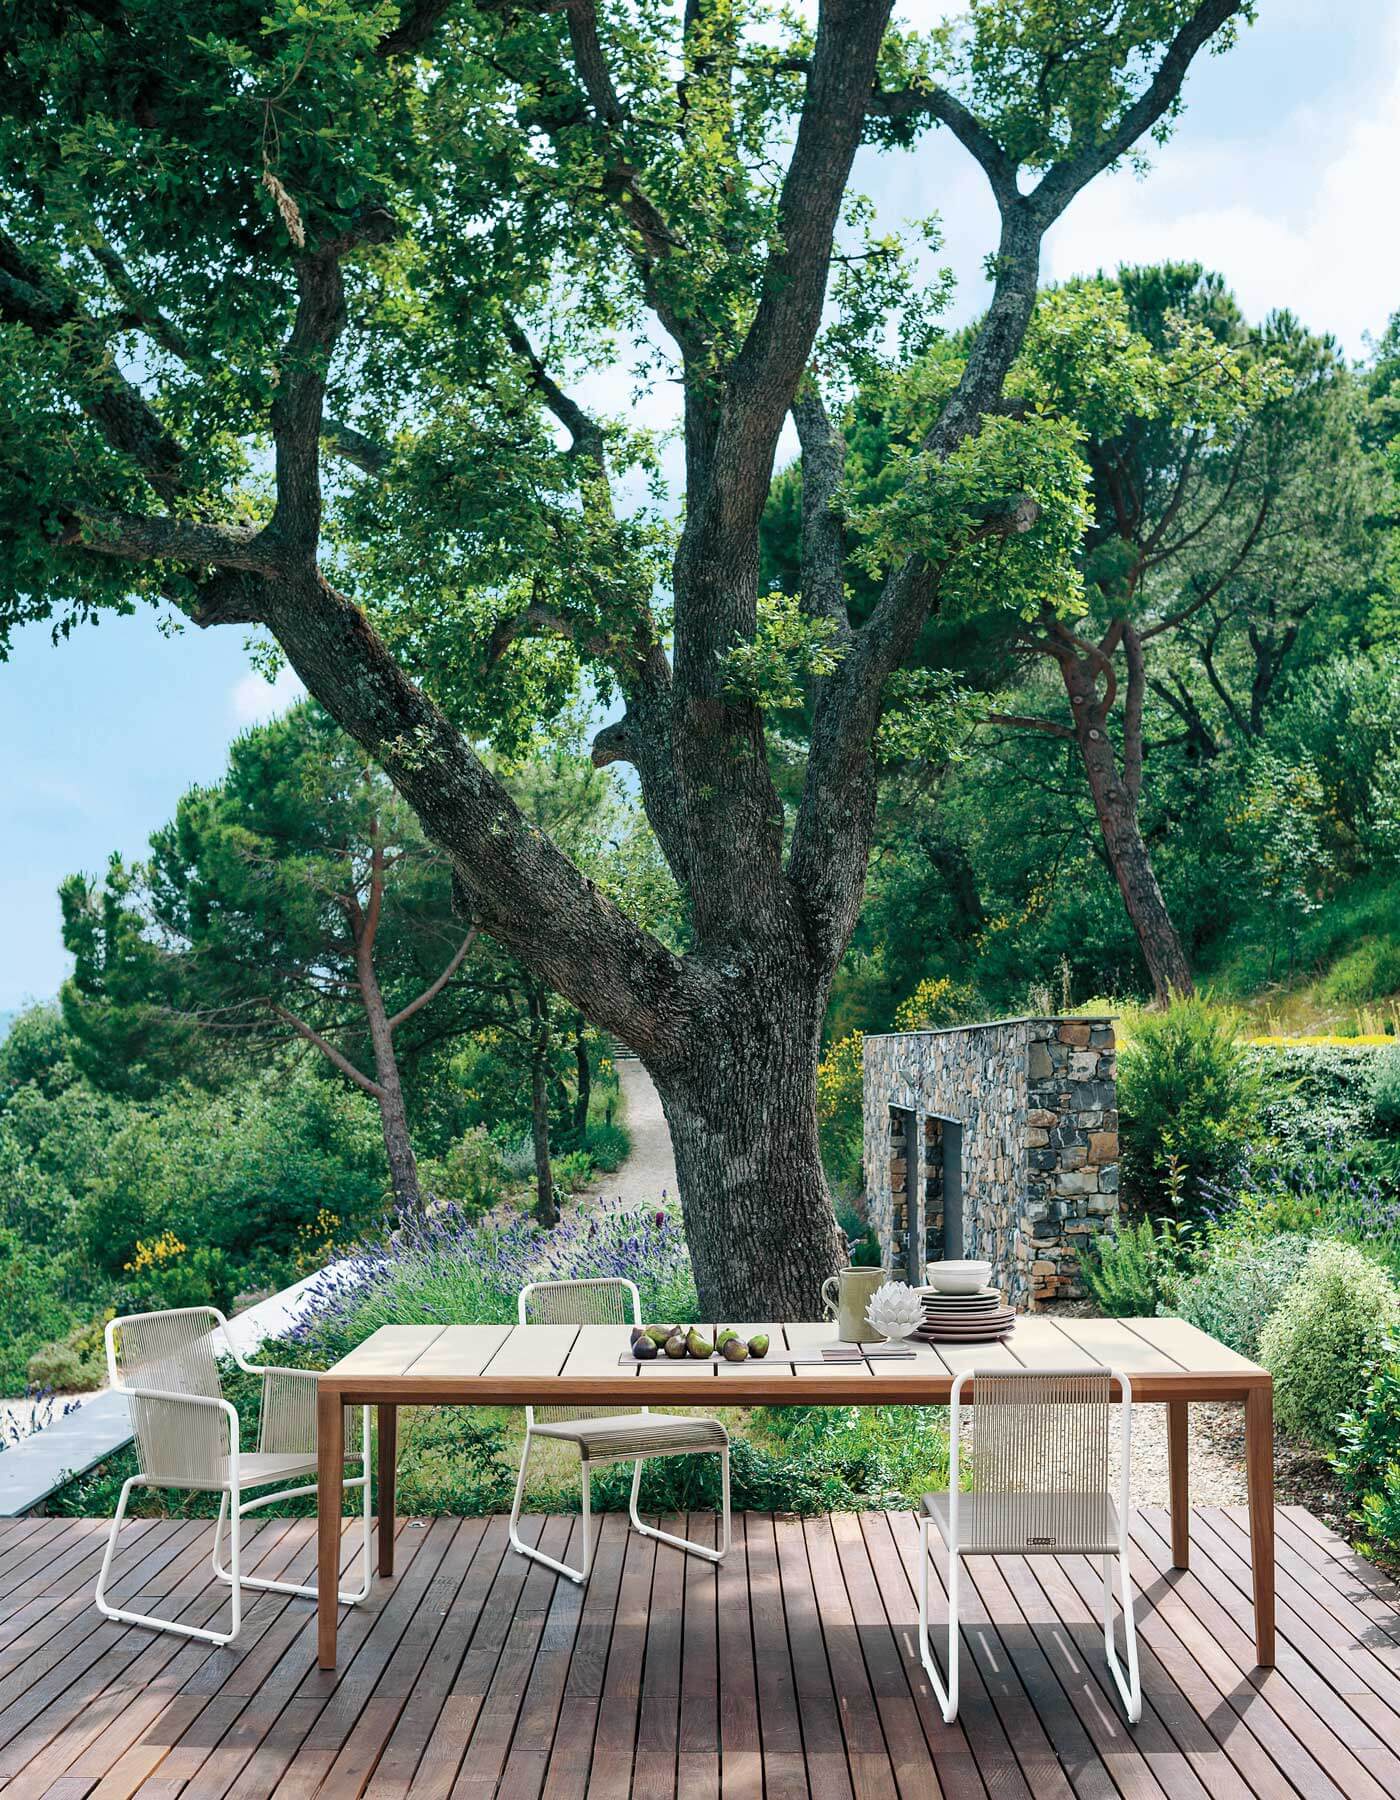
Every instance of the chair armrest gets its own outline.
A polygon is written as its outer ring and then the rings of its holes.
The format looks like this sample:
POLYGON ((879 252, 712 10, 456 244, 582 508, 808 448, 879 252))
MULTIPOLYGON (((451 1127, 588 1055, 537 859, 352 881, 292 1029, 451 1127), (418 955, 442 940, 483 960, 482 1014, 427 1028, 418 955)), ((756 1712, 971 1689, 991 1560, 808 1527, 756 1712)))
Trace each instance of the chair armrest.
POLYGON ((154 1480, 166 1479, 182 1485, 223 1486, 230 1469, 236 1474, 240 1433, 239 1415, 233 1405, 224 1398, 173 1392, 137 1385, 119 1385, 116 1390, 127 1395, 143 1473, 154 1480), (217 1419, 209 1415, 222 1415, 224 1431, 220 1432, 217 1419))

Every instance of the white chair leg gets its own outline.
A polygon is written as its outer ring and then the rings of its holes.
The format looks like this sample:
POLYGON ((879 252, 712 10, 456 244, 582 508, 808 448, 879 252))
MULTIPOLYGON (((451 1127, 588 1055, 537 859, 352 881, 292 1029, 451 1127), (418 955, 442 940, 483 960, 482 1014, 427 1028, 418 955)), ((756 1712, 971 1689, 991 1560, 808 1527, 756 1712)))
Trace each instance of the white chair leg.
POLYGON ((1109 1668, 1124 1705, 1128 1723, 1134 1724, 1140 1721, 1142 1706, 1135 1620, 1127 1557, 1120 1552, 1118 1557, 1121 1585, 1121 1602, 1124 1618, 1127 1669, 1126 1676, 1117 1656, 1114 1640, 1113 1616, 1114 1602, 1110 1555, 1105 1554, 1102 1560, 1104 1593, 1103 1608, 1105 1647, 1109 1668))
POLYGON ((575 1568, 524 1542, 519 1533, 518 1526, 524 1491, 527 1466, 532 1443, 532 1434, 527 1426, 509 1523, 509 1541, 516 1552, 548 1567, 577 1584, 587 1581, 592 1561, 591 1499, 591 1475, 587 1461, 581 1461, 581 1507, 583 1546, 582 1567, 575 1568))
POLYGON ((660 1530, 643 1522, 639 1515, 638 1500, 644 1458, 635 1462, 629 1509, 630 1523, 640 1534, 711 1562, 719 1563, 727 1553, 731 1541, 730 1473, 728 1447, 718 1451, 721 1461, 722 1504, 721 1511, 721 1541, 717 1549, 660 1530))
MULTIPOLYGON (((358 1487, 362 1493, 361 1516, 362 1529, 359 1559, 361 1566, 361 1586, 355 1591, 339 1590, 337 1597, 342 1604, 356 1605, 369 1596, 372 1580, 372 1502, 369 1453, 369 1411, 367 1407, 363 1411, 361 1476, 345 1478, 342 1483, 342 1493, 358 1487)), ((317 1583, 302 1584, 244 1575, 241 1580, 241 1587, 314 1599, 317 1595, 317 1583)), ((229 1499, 226 1493, 222 1498, 215 1530, 212 1565, 216 1578, 232 1585, 232 1571, 221 1566, 220 1553, 223 1526, 229 1499)), ((314 1492, 315 1488, 301 1488, 261 1496, 255 1501, 234 1510, 236 1517, 292 1497, 314 1492)))
MULTIPOLYGON (((105 1592, 118 1535, 132 1488, 139 1484, 145 1485, 143 1478, 137 1475, 124 1481, 112 1523, 94 1594, 95 1605, 104 1616, 117 1621, 169 1632, 218 1645, 227 1644, 237 1637, 241 1626, 241 1612, 237 1587, 233 1592, 231 1628, 225 1633, 112 1606, 108 1603, 105 1592)), ((233 1568, 238 1566, 238 1537, 235 1525, 232 1541, 233 1568)))
POLYGON ((948 1682, 946 1688, 932 1652, 929 1633, 929 1520, 923 1515, 920 1519, 919 1553, 920 1569, 918 1593, 919 1602, 918 1639, 921 1660, 939 1704, 944 1722, 950 1724, 956 1719, 959 1700, 958 1555, 954 1551, 949 1553, 948 1599, 948 1682))

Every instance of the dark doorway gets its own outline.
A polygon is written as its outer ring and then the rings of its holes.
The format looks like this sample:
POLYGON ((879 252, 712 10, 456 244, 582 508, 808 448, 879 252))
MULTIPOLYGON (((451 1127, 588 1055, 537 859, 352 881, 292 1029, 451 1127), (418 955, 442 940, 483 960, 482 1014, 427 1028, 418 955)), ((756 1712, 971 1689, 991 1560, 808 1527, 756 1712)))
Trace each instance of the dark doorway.
MULTIPOLYGON (((924 1229, 924 1261, 959 1260, 963 1257, 962 1125, 959 1121, 931 1114, 924 1119, 922 1151, 922 1177, 924 1229)), ((924 1285, 925 1271, 920 1267, 916 1280, 911 1273, 912 1284, 924 1285)))

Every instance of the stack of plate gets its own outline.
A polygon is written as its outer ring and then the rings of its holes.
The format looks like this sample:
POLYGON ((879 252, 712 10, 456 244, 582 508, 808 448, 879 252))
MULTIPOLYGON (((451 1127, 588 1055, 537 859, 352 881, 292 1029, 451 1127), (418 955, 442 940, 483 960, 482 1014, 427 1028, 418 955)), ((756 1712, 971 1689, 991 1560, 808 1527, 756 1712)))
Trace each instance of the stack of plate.
POLYGON ((986 1287, 969 1294, 947 1294, 928 1289, 921 1290, 925 1320, 916 1335, 924 1341, 977 1343, 999 1341, 1009 1336, 1014 1327, 1015 1313, 995 1288, 986 1287))

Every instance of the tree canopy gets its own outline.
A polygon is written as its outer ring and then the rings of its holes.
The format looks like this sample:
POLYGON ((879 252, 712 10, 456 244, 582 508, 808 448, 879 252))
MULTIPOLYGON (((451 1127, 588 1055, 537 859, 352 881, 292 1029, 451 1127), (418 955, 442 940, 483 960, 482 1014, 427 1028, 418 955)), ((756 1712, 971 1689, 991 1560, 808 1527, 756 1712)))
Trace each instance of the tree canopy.
POLYGON ((3 619, 52 618, 60 633, 100 609, 157 599, 200 624, 263 627, 332 716, 383 768, 447 856, 481 926, 564 997, 642 1052, 666 1100, 703 1302, 714 1313, 807 1312, 836 1246, 815 1131, 815 1065, 829 983, 858 915, 874 820, 876 735, 889 693, 935 606, 961 609, 992 593, 1026 619, 1074 578, 1084 494, 1073 429, 1051 409, 1001 404, 1035 304, 1041 239, 1087 182, 1171 129, 1192 57, 1229 46, 1247 0, 971 0, 964 17, 920 35, 891 25, 889 0, 822 0, 813 22, 752 0, 693 0, 685 6, 432 0, 359 8, 344 0, 106 2, 83 11, 26 9, 7 20, 0 45, 10 102, 0 134, 3 619), (1000 215, 990 302, 951 390, 933 396, 888 490, 848 523, 833 506, 842 463, 828 406, 891 350, 926 343, 941 296, 847 187, 862 142, 905 153, 933 126, 950 131, 984 171, 1000 215), (621 907, 529 822, 480 751, 483 735, 508 746, 563 703, 581 671, 622 706, 592 754, 633 765, 650 824, 688 906, 688 948, 680 955, 621 907), (657 446, 624 419, 597 417, 576 397, 578 376, 622 354, 640 391, 679 383, 685 468, 684 523, 673 534, 653 487, 657 446), (760 611, 757 532, 789 412, 805 458, 801 631, 760 611), (757 679, 788 646, 821 681, 792 816, 774 783, 757 679), (863 621, 845 608, 848 550, 879 591, 863 621))

